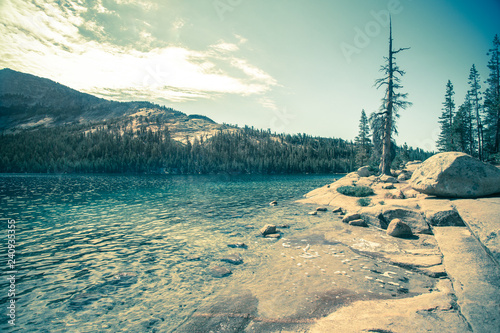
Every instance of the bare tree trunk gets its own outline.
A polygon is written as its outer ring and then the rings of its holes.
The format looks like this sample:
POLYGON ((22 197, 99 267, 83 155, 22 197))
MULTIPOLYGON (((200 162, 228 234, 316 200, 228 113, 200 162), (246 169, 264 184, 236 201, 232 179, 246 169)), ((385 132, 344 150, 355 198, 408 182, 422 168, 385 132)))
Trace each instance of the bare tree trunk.
POLYGON ((384 124, 384 129, 382 153, 381 163, 380 167, 381 173, 387 175, 391 175, 391 147, 393 111, 393 96, 394 92, 393 83, 394 70, 393 67, 392 28, 392 22, 390 25, 389 53, 388 61, 389 59, 388 82, 387 99, 386 106, 384 124))

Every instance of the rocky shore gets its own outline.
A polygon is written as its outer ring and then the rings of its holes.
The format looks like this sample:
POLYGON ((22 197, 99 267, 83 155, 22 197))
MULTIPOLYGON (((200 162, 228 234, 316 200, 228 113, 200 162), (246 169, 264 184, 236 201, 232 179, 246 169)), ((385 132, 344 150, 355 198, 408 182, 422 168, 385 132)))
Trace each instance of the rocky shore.
POLYGON ((267 209, 268 214, 253 222, 242 224, 242 232, 235 234, 227 245, 231 249, 227 256, 217 258, 207 273, 221 280, 225 289, 207 299, 177 331, 182 332, 402 332, 497 332, 500 325, 500 245, 498 237, 500 230, 500 196, 490 194, 500 191, 500 187, 490 186, 500 179, 500 171, 462 154, 449 153, 423 162, 410 162, 401 170, 394 170, 393 176, 375 176, 366 166, 332 183, 311 191, 295 204, 272 201, 267 209), (462 191, 459 195, 450 194, 450 188, 462 191), (461 179, 464 189, 457 186, 456 179, 461 179))
POLYGON ((442 153, 422 163, 410 162, 401 170, 395 170, 392 176, 373 176, 366 167, 348 175, 336 182, 310 192, 300 202, 306 204, 321 205, 338 214, 338 222, 343 228, 324 233, 327 240, 341 242, 365 255, 375 257, 385 262, 419 272, 437 280, 431 292, 403 299, 359 301, 345 306, 316 322, 309 331, 314 332, 498 332, 500 325, 500 239, 500 196, 494 194, 500 192, 500 170, 458 153, 442 153), (357 197, 342 194, 342 188, 355 188, 366 187, 374 191, 364 202, 357 197))

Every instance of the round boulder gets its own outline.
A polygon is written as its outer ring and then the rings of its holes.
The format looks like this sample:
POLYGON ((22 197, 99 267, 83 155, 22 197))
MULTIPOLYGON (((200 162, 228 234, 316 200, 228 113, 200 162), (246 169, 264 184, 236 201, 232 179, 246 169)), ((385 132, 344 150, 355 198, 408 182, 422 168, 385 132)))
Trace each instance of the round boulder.
POLYGON ((419 192, 440 197, 459 198, 473 198, 490 195, 491 194, 500 193, 500 170, 493 166, 482 162, 464 153, 454 152, 447 152, 434 155, 421 164, 419 168, 414 172, 410 181, 412 188, 419 192))
POLYGON ((413 235, 410 227, 399 219, 393 219, 389 224, 387 230, 387 234, 393 237, 406 238, 410 237, 413 235))
POLYGON ((372 173, 370 171, 368 166, 363 166, 358 169, 357 172, 360 177, 368 177, 372 175, 372 173))

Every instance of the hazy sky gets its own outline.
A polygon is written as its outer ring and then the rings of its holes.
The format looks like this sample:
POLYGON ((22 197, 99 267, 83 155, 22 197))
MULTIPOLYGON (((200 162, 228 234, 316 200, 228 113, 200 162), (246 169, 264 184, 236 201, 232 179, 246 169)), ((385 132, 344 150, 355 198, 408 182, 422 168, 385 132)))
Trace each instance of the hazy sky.
POLYGON ((186 113, 207 115, 218 122, 267 128, 277 132, 298 133, 352 139, 356 136, 361 110, 365 109, 368 113, 378 109, 384 91, 373 88, 374 80, 380 76, 379 69, 387 52, 388 30, 387 13, 392 12, 395 47, 412 47, 409 51, 402 52, 397 59, 399 66, 408 73, 401 80, 413 106, 400 114, 398 142, 433 150, 439 129, 437 119, 440 115, 447 79, 451 80, 455 87, 457 104, 461 104, 467 89, 467 79, 470 67, 475 63, 484 82, 487 75, 487 52, 496 33, 500 33, 500 0, 494 0, 268 0, 70 0, 66 1, 0 0, 0 68, 6 67, 48 78, 76 89, 114 100, 147 100, 175 108, 186 113))

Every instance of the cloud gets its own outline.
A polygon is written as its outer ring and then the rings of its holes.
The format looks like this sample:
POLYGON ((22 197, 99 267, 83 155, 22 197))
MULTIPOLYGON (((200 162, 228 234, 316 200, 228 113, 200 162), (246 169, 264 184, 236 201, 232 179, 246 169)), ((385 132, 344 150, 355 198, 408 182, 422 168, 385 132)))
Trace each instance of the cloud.
MULTIPOLYGON (((201 50, 192 50, 182 45, 170 45, 154 37, 154 23, 134 18, 134 25, 128 25, 132 13, 138 5, 136 0, 93 1, 93 6, 85 7, 78 1, 63 1, 61 5, 54 1, 40 1, 6 0, 1 9, 3 18, 0 24, 0 66, 14 69, 53 79, 68 86, 100 96, 121 100, 182 101, 198 99, 215 98, 223 94, 234 94, 243 96, 264 94, 277 85, 277 81, 270 75, 241 56, 240 46, 248 41, 242 37, 236 36, 237 44, 222 40, 201 50)), ((179 18, 170 22, 170 29, 179 33, 185 22, 179 18)), ((150 5, 141 11, 155 10, 155 4, 150 5)))

